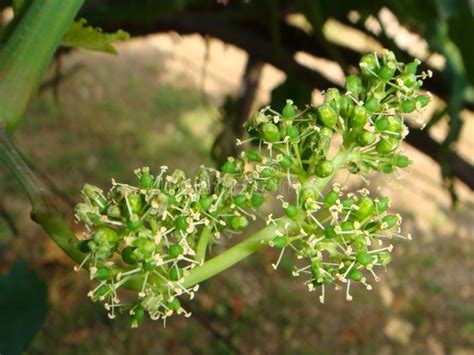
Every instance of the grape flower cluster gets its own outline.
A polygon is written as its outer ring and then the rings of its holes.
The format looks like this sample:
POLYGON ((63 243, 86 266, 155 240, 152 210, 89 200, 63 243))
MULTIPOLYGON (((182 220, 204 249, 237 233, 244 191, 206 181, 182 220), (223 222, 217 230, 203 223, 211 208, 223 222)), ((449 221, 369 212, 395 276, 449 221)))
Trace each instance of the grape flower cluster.
POLYGON ((130 315, 133 326, 137 326, 147 312, 152 319, 166 319, 174 313, 190 316, 179 300, 186 296, 192 299, 199 286, 188 281, 188 276, 198 271, 206 262, 206 253, 212 245, 241 232, 253 221, 260 218, 277 227, 269 238, 263 239, 259 242, 281 250, 278 260, 272 267, 277 268, 285 251, 292 250, 296 257, 293 276, 306 275, 306 283, 310 291, 321 290, 320 301, 324 303, 326 286, 346 287, 346 300, 352 300, 350 292, 351 283, 358 282, 371 289, 371 280, 378 281, 376 267, 385 267, 391 260, 392 238, 412 238, 400 234, 401 216, 388 213, 391 200, 387 197, 371 197, 368 189, 351 192, 344 186, 330 182, 339 169, 365 179, 370 172, 394 173, 410 165, 410 159, 399 151, 400 143, 409 132, 404 122, 408 114, 416 120, 430 101, 430 95, 419 93, 424 79, 431 76, 431 72, 418 73, 419 60, 406 64, 397 61, 392 52, 385 50, 381 53, 366 54, 360 61, 360 75, 348 75, 344 92, 332 87, 323 93, 323 104, 298 109, 289 99, 280 114, 268 106, 253 114, 245 125, 249 137, 236 143, 246 147, 239 157, 231 157, 218 169, 202 166, 191 179, 178 169, 171 173, 164 165, 155 175, 146 167, 135 171, 139 182, 133 186, 112 181, 112 188, 106 193, 93 185, 85 185, 82 191, 84 202, 76 205, 76 216, 85 226, 85 236, 78 247, 86 254, 82 266, 86 266, 97 285, 88 295, 93 299, 103 301, 110 317, 114 318, 118 310, 126 310, 130 315), (261 206, 271 197, 281 202, 284 215, 275 219, 272 214, 263 216, 261 206), (121 287, 137 289, 136 299, 129 303, 122 303, 118 291, 121 287), (279 193, 283 184, 289 187, 290 196, 279 193))

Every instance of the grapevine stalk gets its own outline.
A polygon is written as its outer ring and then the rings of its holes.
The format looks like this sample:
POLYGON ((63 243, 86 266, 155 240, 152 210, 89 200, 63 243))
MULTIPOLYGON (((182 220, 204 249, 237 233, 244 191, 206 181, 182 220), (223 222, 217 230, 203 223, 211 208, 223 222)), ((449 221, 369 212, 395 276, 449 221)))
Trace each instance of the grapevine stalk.
POLYGON ((7 130, 13 129, 19 122, 25 110, 31 96, 37 88, 43 74, 47 68, 55 51, 59 45, 64 35, 84 1, 80 0, 34 0, 31 4, 0 52, 0 117, 5 122, 7 130))

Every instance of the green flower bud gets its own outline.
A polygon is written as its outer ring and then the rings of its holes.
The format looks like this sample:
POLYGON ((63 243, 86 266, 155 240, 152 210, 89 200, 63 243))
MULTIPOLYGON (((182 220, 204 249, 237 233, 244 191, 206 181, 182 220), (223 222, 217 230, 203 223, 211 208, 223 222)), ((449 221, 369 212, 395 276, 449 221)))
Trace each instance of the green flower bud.
POLYGON ((116 232, 112 229, 108 227, 104 226, 98 228, 96 232, 93 234, 93 238, 97 243, 101 244, 105 244, 109 243, 111 244, 116 242, 120 239, 116 232))
POLYGON ((325 178, 331 175, 334 171, 334 167, 331 161, 322 161, 317 164, 315 168, 315 175, 321 178, 325 178))
POLYGON ((382 252, 377 255, 378 257, 379 262, 382 266, 386 266, 387 265, 391 262, 392 258, 390 254, 391 253, 386 252, 382 252))
POLYGON ((110 269, 105 267, 101 267, 96 271, 94 275, 94 279, 101 281, 105 281, 109 279, 112 275, 112 273, 110 269))
POLYGON ((273 247, 279 248, 281 249, 287 246, 288 244, 287 238, 283 236, 276 236, 272 241, 273 247))
POLYGON ((119 206, 115 205, 110 205, 107 209, 107 214, 109 217, 116 218, 120 218, 121 216, 121 211, 119 206))
POLYGON ((323 104, 317 108, 317 110, 318 116, 321 122, 327 127, 331 128, 335 126, 337 122, 337 114, 335 110, 328 104, 323 104))
POLYGON ((362 265, 366 266, 372 263, 373 261, 373 257, 368 253, 364 251, 356 254, 356 260, 362 265))
POLYGON ((337 237, 337 233, 335 231, 335 227, 331 225, 326 228, 325 228, 324 232, 324 236, 327 238, 331 239, 337 237))
POLYGON ((199 204, 203 211, 208 211, 212 204, 212 198, 207 196, 203 196, 205 197, 201 197, 199 201, 199 204))
POLYGON ((179 256, 180 255, 182 255, 184 251, 182 247, 178 244, 171 244, 169 248, 168 253, 171 258, 175 258, 179 256))
POLYGON ((220 170, 225 173, 232 174, 236 172, 236 167, 234 161, 228 160, 221 166, 220 170))
POLYGON ((363 127, 366 123, 368 119, 369 115, 365 107, 356 105, 354 108, 353 113, 351 117, 351 123, 352 127, 363 127))
POLYGON ((411 74, 416 74, 418 66, 419 66, 420 62, 417 60, 416 60, 412 62, 405 65, 404 72, 411 74))
POLYGON ((326 204, 327 204, 330 206, 334 205, 339 198, 339 194, 335 191, 333 190, 326 194, 325 199, 326 204))
POLYGON ((257 162, 261 162, 262 158, 259 152, 258 152, 254 150, 249 150, 245 152, 245 157, 250 161, 257 162))
POLYGON ((353 75, 350 75, 346 77, 346 83, 345 85, 346 89, 350 92, 357 98, 363 90, 363 87, 361 79, 357 76, 353 75))
POLYGON ((390 204, 390 199, 387 197, 381 197, 376 203, 376 209, 378 213, 382 213, 386 211, 389 208, 390 204))
POLYGON ((246 195, 240 194, 234 197, 234 204, 239 207, 241 207, 245 205, 247 201, 246 195))
POLYGON ((388 118, 384 117, 378 117, 375 122, 375 126, 378 131, 383 131, 381 132, 388 130, 390 125, 389 122, 388 118))
POLYGON ((403 155, 398 155, 396 158, 396 163, 397 167, 401 168, 405 168, 411 164, 412 163, 410 159, 407 156, 403 155))
POLYGON ((289 126, 287 130, 287 131, 286 135, 289 136, 291 141, 297 140, 299 137, 299 131, 297 127, 293 126, 289 126))
POLYGON ((134 253, 134 248, 130 246, 128 246, 124 248, 121 253, 123 261, 128 264, 131 265, 133 265, 137 263, 138 262, 138 258, 134 253))
POLYGON ((262 124, 262 128, 263 138, 264 140, 270 143, 272 143, 280 141, 280 133, 278 127, 274 124, 269 122, 262 124))
POLYGON ((341 108, 340 104, 340 100, 341 96, 339 90, 335 88, 329 88, 324 94, 324 103, 326 103, 330 105, 336 112, 339 112, 341 108))
POLYGON ((416 76, 414 74, 410 73, 403 73, 400 75, 400 79, 406 87, 411 88, 415 86, 417 82, 416 76))
POLYGON ((265 167, 260 173, 260 177, 265 178, 271 178, 273 176, 274 172, 274 170, 273 169, 269 167, 265 167))
POLYGON ((375 207, 374 201, 370 198, 366 196, 359 200, 357 204, 358 208, 358 209, 354 211, 354 215, 359 219, 363 219, 370 215, 374 211, 375 207))
POLYGON ((379 76, 382 80, 387 81, 388 81, 394 76, 395 72, 395 69, 385 65, 381 67, 378 73, 379 76))
POLYGON ((388 215, 384 217, 383 217, 382 221, 386 224, 386 229, 389 229, 395 226, 395 225, 398 221, 398 217, 395 215, 388 215))
POLYGON ((174 299, 166 303, 166 307, 170 309, 170 310, 177 311, 181 306, 180 301, 176 298, 174 298, 174 299))
POLYGON ((175 226, 177 230, 184 230, 188 228, 189 224, 184 216, 178 216, 175 220, 175 226))
POLYGON ((133 310, 133 314, 131 315, 132 327, 137 327, 142 320, 143 320, 145 312, 144 311, 143 307, 139 306, 133 310))
POLYGON ((295 219, 298 215, 299 212, 297 207, 293 205, 289 205, 286 209, 285 207, 285 214, 290 218, 295 219))
POLYGON ((373 96, 366 100, 364 106, 368 112, 373 113, 376 111, 379 103, 377 99, 373 96))
POLYGON ((427 106, 430 101, 430 97, 426 95, 419 95, 421 96, 417 96, 415 100, 416 100, 417 104, 418 104, 422 107, 423 107, 427 106))
POLYGON ((350 118, 353 112, 354 107, 354 103, 352 99, 352 98, 347 95, 345 95, 340 98, 340 115, 346 119, 350 118))
POLYGON ((263 204, 265 199, 264 196, 255 194, 254 193, 251 197, 251 204, 254 208, 258 208, 259 207, 263 204))
POLYGON ((360 61, 359 64, 361 71, 365 76, 373 76, 378 70, 378 62, 374 54, 370 53, 363 56, 360 61))
POLYGON ((90 240, 82 240, 78 245, 78 249, 83 253, 89 253, 91 250, 89 244, 92 241, 90 240))
POLYGON ((280 186, 280 182, 279 178, 272 178, 265 183, 265 188, 269 191, 273 192, 277 192, 279 190, 280 186))
POLYGON ((282 115, 284 119, 291 120, 293 120, 294 119, 296 115, 296 111, 294 106, 293 105, 293 101, 291 100, 287 100, 285 105, 282 111, 282 115))
POLYGON ((376 145, 376 149, 378 153, 383 154, 388 154, 394 151, 398 146, 399 142, 397 139, 393 138, 382 138, 376 145))
POLYGON ((416 101, 412 99, 408 99, 404 101, 403 101, 401 105, 401 108, 404 113, 409 113, 413 112, 416 108, 416 101))
POLYGON ((292 157, 287 155, 283 157, 283 158, 279 163, 280 166, 284 169, 289 169, 292 165, 292 157))
POLYGON ((349 278, 355 281, 361 281, 363 277, 363 276, 362 272, 354 268, 349 271, 348 276, 349 278))
POLYGON ((145 255, 149 255, 153 253, 155 251, 156 247, 155 243, 151 240, 144 237, 136 239, 133 244, 141 254, 145 255))
POLYGON ((154 181, 152 177, 148 171, 143 171, 140 177, 140 187, 146 189, 153 187, 154 181))
POLYGON ((132 193, 127 196, 128 204, 130 207, 131 212, 137 214, 141 212, 143 206, 142 199, 140 195, 136 193, 132 193))
POLYGON ((402 130, 403 124, 401 118, 397 116, 389 116, 388 120, 389 124, 389 126, 387 130, 388 131, 396 133, 400 133, 402 130))
POLYGON ((170 268, 169 273, 169 277, 171 281, 176 281, 180 280, 183 275, 182 271, 178 266, 174 266, 170 268))
POLYGON ((356 137, 356 141, 358 145, 364 147, 364 146, 368 146, 374 143, 376 138, 374 133, 371 132, 367 130, 363 129, 356 137))
POLYGON ((237 230, 241 230, 245 229, 248 225, 249 222, 245 216, 233 216, 230 221, 230 225, 232 229, 237 230))

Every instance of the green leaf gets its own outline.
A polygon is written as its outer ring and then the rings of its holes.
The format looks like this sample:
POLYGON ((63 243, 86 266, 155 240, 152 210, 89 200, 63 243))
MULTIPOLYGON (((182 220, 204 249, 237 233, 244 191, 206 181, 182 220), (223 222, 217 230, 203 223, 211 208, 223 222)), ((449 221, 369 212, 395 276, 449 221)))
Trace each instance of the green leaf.
POLYGON ((114 33, 103 33, 101 29, 96 27, 88 26, 86 19, 81 19, 74 22, 66 33, 61 44, 66 46, 86 49, 96 51, 104 52, 114 54, 118 53, 112 45, 112 43, 117 41, 129 39, 130 35, 121 29, 114 33))
POLYGON ((35 271, 29 269, 25 262, 17 262, 13 266, 9 274, 0 277, 0 354, 7 354, 11 355, 23 353, 32 339, 42 325, 47 311, 47 288, 44 282, 39 279, 35 271))

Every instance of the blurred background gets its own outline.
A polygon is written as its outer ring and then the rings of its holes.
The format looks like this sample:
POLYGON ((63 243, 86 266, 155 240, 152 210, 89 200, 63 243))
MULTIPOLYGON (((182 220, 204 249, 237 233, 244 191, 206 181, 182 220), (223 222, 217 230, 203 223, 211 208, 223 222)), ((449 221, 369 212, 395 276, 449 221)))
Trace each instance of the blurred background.
MULTIPOLYGON (((105 31, 125 30, 133 37, 115 45, 118 55, 60 48, 20 127, 15 132, 12 139, 37 175, 51 187, 67 214, 80 199, 79 190, 86 181, 108 190, 111 178, 132 184, 134 168, 145 166, 179 168, 190 174, 202 164, 215 165, 236 152, 233 141, 244 133, 240 128, 252 111, 270 103, 280 110, 288 97, 300 105, 320 102, 320 89, 343 85, 345 74, 356 72, 359 55, 385 47, 393 50, 401 61, 419 57, 435 75, 425 86, 436 98, 424 117, 427 127, 420 131, 416 122, 403 149, 416 163, 400 177, 374 176, 370 189, 380 187, 393 198, 392 208, 404 217, 404 232, 414 235, 413 241, 396 242, 393 262, 371 292, 355 287, 352 302, 346 302, 343 293, 331 290, 325 305, 320 304, 315 293, 309 293, 301 280, 291 276, 292 258, 284 259, 278 272, 270 266, 277 257, 276 251, 268 248, 203 284, 195 300, 186 305, 194 312, 192 318, 172 317, 164 329, 161 322, 146 321, 137 329, 130 329, 127 318, 109 320, 104 310, 85 296, 92 285, 86 273, 73 273, 73 264, 29 218, 30 207, 27 198, 5 168, 0 165, 0 292, 15 299, 16 304, 0 305, 0 335, 18 326, 15 337, 0 340, 19 343, 30 354, 388 354, 474 354, 474 151, 474 100, 473 5, 467 1, 363 1, 353 2, 318 1, 206 1, 178 0, 165 2, 89 0, 79 15, 105 31), (29 294, 26 298, 14 296, 16 291, 29 294)), ((12 16, 8 1, 0 1, 3 24, 12 16)))

